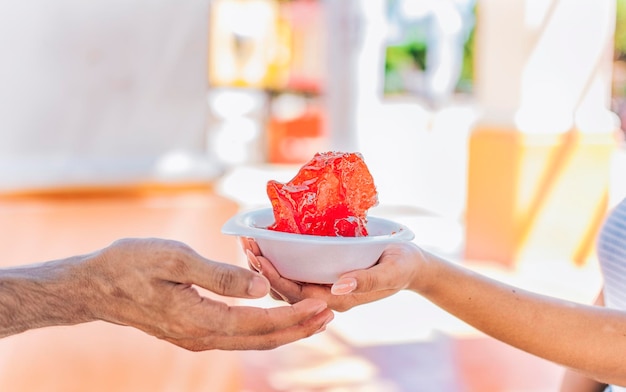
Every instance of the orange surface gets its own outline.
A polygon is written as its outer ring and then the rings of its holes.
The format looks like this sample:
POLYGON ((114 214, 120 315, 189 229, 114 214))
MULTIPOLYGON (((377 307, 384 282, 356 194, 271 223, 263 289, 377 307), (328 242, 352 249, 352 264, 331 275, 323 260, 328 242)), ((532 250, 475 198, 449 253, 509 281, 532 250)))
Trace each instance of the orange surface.
POLYGON ((307 162, 315 153, 325 151, 327 142, 324 131, 324 119, 321 111, 317 108, 309 108, 302 116, 291 119, 281 119, 274 117, 270 118, 268 122, 267 137, 267 154, 269 163, 294 163, 301 164, 307 162))
MULTIPOLYGON (((208 258, 237 263, 239 251, 235 240, 219 234, 221 226, 238 208, 235 203, 202 190, 173 193, 163 192, 152 193, 143 190, 139 192, 119 192, 104 194, 86 192, 79 196, 60 192, 47 196, 0 197, 0 265, 5 266, 43 261, 93 251, 123 237, 166 237, 186 242, 208 258)), ((54 327, 30 331, 0 340, 0 391, 64 391, 201 391, 239 391, 240 363, 239 353, 216 351, 193 353, 161 341, 135 329, 99 322, 67 327, 54 327)))
POLYGON ((455 358, 455 367, 459 372, 457 376, 464 392, 500 392, 523 391, 531 392, 548 391, 558 391, 564 370, 564 368, 524 352, 493 339, 476 337, 477 338, 456 339, 453 345, 453 350, 455 358))
MULTIPOLYGON (((216 351, 192 353, 163 342, 134 329, 100 322, 95 322, 76 326, 43 328, 0 340, 0 391, 80 392, 85 391, 147 392, 166 391, 259 392, 311 390, 306 382, 298 388, 278 389, 273 381, 294 363, 312 371, 325 359, 336 361, 359 358, 375 367, 376 371, 366 383, 328 385, 315 390, 328 391, 343 387, 347 390, 362 390, 433 391, 450 390, 470 392, 508 392, 515 390, 534 392, 556 390, 561 374, 561 368, 489 338, 435 335, 432 341, 362 347, 350 346, 330 330, 318 336, 318 343, 297 342, 268 351, 228 352, 216 351)), ((122 237, 160 236, 184 241, 209 258, 239 264, 242 256, 234 238, 221 235, 220 226, 239 209, 235 203, 205 190, 192 187, 176 191, 150 188, 82 191, 78 195, 59 191, 42 195, 0 196, 0 262, 3 266, 36 262, 92 251, 122 237)), ((435 323, 442 317, 432 309, 416 314, 425 324, 435 323)), ((406 308, 399 308, 397 312, 406 313, 406 308)))
POLYGON ((554 258, 571 260, 578 264, 584 264, 593 251, 594 238, 607 208, 610 161, 616 145, 614 134, 583 134, 576 132, 556 135, 544 134, 526 134, 508 129, 479 128, 474 131, 470 139, 466 220, 466 259, 491 260, 508 265, 512 265, 526 258, 554 258))

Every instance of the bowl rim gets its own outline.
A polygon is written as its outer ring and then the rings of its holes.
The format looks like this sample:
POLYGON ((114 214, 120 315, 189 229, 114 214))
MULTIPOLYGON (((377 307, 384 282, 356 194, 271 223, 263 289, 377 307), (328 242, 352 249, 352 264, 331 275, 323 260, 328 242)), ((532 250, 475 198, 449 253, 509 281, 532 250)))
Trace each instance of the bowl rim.
POLYGON ((386 235, 370 235, 362 237, 321 236, 304 234, 299 234, 268 230, 267 228, 253 227, 246 223, 251 217, 256 216, 273 217, 273 208, 258 208, 250 210, 239 212, 229 219, 222 227, 221 232, 226 235, 286 241, 293 242, 322 243, 327 244, 368 244, 382 242, 388 243, 395 242, 409 241, 413 240, 415 236, 412 230, 403 224, 384 218, 373 216, 367 216, 368 222, 376 222, 390 224, 397 226, 398 230, 386 235))

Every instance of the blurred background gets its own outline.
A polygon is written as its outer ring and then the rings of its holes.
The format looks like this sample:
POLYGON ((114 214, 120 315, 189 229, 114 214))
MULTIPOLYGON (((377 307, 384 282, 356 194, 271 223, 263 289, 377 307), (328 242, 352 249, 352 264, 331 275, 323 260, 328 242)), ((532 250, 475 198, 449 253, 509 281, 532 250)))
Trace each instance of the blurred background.
MULTIPOLYGON (((626 0, 199 0, 183 2, 171 0, 0 0, 0 261, 6 266, 53 259, 98 249, 121 237, 158 236, 184 240, 209 258, 245 266, 235 240, 221 235, 220 226, 237 211, 269 205, 264 186, 269 179, 287 181, 317 152, 332 150, 361 152, 376 181, 380 203, 370 213, 400 221, 416 231, 416 243, 478 271, 531 290, 585 303, 592 302, 602 283, 595 256, 595 236, 607 211, 626 195, 626 0)), ((188 353, 130 329, 98 323, 32 331, 0 341, 0 389, 28 391, 383 391, 556 391, 562 368, 492 340, 413 294, 401 294, 339 315, 325 333, 272 351, 188 353)), ((222 299, 230 303, 272 307, 280 304, 267 298, 253 301, 222 299)))

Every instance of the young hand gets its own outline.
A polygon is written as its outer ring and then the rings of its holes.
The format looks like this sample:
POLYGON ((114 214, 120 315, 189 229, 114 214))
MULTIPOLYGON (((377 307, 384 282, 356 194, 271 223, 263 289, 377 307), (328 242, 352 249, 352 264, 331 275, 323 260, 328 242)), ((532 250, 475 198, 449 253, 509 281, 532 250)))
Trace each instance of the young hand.
POLYGON ((291 303, 297 302, 307 298, 321 299, 326 302, 331 309, 339 311, 345 311, 353 307, 378 300, 394 294, 399 291, 410 287, 414 280, 421 251, 414 243, 403 243, 390 245, 382 254, 376 265, 368 269, 349 272, 341 276, 339 280, 332 285, 324 285, 296 282, 282 277, 267 258, 263 257, 261 251, 254 240, 246 238, 241 238, 240 243, 247 255, 250 267, 264 276, 269 280, 271 287, 271 294, 273 298, 291 303))

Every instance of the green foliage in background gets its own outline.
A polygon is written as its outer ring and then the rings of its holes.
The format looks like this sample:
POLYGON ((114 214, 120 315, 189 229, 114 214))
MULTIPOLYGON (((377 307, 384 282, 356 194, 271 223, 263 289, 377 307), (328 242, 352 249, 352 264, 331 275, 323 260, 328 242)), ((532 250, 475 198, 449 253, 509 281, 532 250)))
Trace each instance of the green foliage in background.
POLYGON ((474 46, 475 28, 472 28, 466 41, 464 45, 464 52, 461 73, 457 87, 458 90, 464 92, 470 92, 472 91, 474 76, 474 46))
MULTIPOLYGON (((404 38, 401 42, 397 42, 387 45, 385 56, 385 74, 384 91, 389 94, 406 92, 405 80, 404 77, 408 74, 416 72, 423 72, 426 68, 427 57, 428 53, 427 36, 428 32, 427 27, 417 24, 409 26, 404 26, 405 30, 403 32, 404 38)), ((471 93, 472 91, 474 76, 474 36, 475 29, 472 27, 464 44, 461 73, 457 85, 457 91, 471 93)), ((475 4, 472 10, 475 20, 476 14, 476 7, 475 4)), ((388 5, 393 6, 395 2, 394 0, 388 0, 388 5)))
POLYGON ((401 76, 403 72, 409 72, 417 70, 424 71, 426 67, 426 61, 427 47, 426 43, 422 40, 413 39, 400 45, 391 45, 386 47, 385 66, 385 93, 403 92, 404 88, 404 83, 401 76))
POLYGON ((626 0, 617 0, 616 5, 616 15, 615 40, 614 44, 615 46, 615 59, 626 60, 626 0))
POLYGON ((385 66, 387 71, 395 71, 405 67, 416 67, 421 70, 425 70, 426 64, 426 59, 427 47, 425 42, 414 40, 401 45, 388 46, 386 52, 386 61, 385 66))

